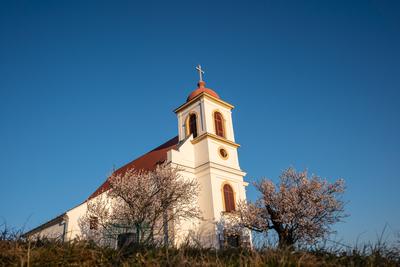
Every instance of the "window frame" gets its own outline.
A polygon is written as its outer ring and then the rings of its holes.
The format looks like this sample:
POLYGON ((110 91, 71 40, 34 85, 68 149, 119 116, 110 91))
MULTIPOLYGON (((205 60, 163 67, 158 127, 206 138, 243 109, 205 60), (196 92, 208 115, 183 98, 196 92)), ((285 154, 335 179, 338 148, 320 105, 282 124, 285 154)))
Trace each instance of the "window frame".
POLYGON ((231 184, 229 183, 223 183, 221 189, 223 197, 223 204, 224 212, 231 212, 236 211, 236 201, 235 192, 231 184), (231 198, 229 201, 233 201, 230 203, 227 202, 228 200, 226 195, 225 194, 225 187, 228 186, 231 190, 231 198), (231 204, 232 207, 228 207, 230 208, 234 207, 233 208, 228 210, 227 204, 228 205, 231 204))
POLYGON ((193 138, 195 138, 199 136, 199 127, 198 116, 196 112, 191 112, 187 115, 185 124, 186 128, 186 135, 187 137, 191 135, 190 123, 190 119, 193 115, 195 117, 196 135, 197 136, 193 135, 193 138))
POLYGON ((226 138, 226 134, 225 119, 221 111, 219 110, 214 110, 213 113, 213 119, 214 133, 218 136, 224 138, 226 138), (217 125, 217 121, 216 117, 218 113, 219 114, 221 122, 219 123, 221 123, 220 128, 221 126, 222 135, 219 135, 217 130, 219 127, 217 125))
POLYGON ((218 154, 221 159, 226 160, 229 158, 229 153, 227 149, 225 147, 221 146, 219 147, 218 148, 218 154), (226 154, 226 156, 224 156, 221 154, 221 150, 224 150, 226 154))
POLYGON ((89 221, 89 230, 98 230, 98 227, 99 221, 97 216, 90 216, 89 221))

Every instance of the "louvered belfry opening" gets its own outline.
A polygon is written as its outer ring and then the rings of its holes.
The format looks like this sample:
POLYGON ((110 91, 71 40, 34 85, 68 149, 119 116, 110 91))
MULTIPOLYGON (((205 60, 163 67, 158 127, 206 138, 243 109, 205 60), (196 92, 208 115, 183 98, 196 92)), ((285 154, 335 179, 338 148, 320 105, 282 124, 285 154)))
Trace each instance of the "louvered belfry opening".
POLYGON ((221 113, 217 112, 214 113, 214 118, 216 134, 217 135, 221 137, 225 137, 223 122, 223 117, 221 113))
POLYGON ((191 114, 189 118, 189 128, 190 134, 193 134, 193 138, 196 138, 198 136, 197 129, 197 123, 196 119, 197 119, 195 114, 191 114))
POLYGON ((225 184, 223 188, 224 193, 225 211, 228 212, 235 211, 234 193, 233 190, 231 186, 227 184, 225 184))

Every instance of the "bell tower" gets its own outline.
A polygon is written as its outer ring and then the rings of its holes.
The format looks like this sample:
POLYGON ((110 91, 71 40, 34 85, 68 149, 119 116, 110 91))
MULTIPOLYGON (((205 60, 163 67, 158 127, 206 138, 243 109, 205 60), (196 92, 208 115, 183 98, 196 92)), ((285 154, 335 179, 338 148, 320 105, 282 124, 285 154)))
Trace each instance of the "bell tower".
POLYGON ((207 236, 204 242, 218 248, 226 241, 226 237, 217 226, 224 213, 234 211, 238 202, 246 199, 245 187, 249 184, 242 180, 246 173, 240 169, 237 149, 241 146, 235 140, 232 116, 233 105, 221 99, 215 91, 206 87, 206 84, 202 77, 204 72, 199 65, 198 68, 200 79, 195 90, 190 93, 185 103, 173 111, 177 114, 178 126, 178 132, 180 145, 177 151, 173 151, 171 155, 171 161, 184 168, 187 176, 196 178, 200 185, 199 205, 205 219, 201 224, 202 228, 206 229, 207 236))

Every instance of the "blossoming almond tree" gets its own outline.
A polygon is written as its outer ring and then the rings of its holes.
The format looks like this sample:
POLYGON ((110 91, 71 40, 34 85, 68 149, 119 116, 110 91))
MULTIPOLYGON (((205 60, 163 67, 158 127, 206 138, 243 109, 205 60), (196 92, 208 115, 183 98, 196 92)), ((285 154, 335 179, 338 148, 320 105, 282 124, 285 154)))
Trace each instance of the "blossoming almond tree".
POLYGON ((300 172, 296 172, 293 168, 289 168, 280 175, 280 183, 275 186, 273 182, 266 179, 254 184, 261 194, 260 198, 254 203, 239 203, 238 216, 241 225, 255 231, 267 233, 270 230, 274 230, 278 235, 280 247, 292 246, 297 243, 312 243, 325 237, 332 232, 331 226, 345 217, 344 212, 344 203, 339 197, 344 191, 344 180, 340 179, 333 183, 329 183, 325 180, 317 176, 313 175, 309 178, 306 171, 300 172))
POLYGON ((151 245, 159 242, 159 236, 164 235, 163 241, 164 245, 169 245, 171 229, 169 229, 169 225, 174 222, 184 219, 189 219, 200 218, 200 213, 197 202, 199 186, 196 180, 183 177, 180 173, 182 170, 169 164, 164 163, 157 166, 155 170, 151 171, 140 171, 131 169, 122 174, 114 174, 109 177, 110 189, 106 192, 87 202, 87 214, 82 218, 80 223, 82 231, 86 238, 97 240, 104 239, 115 239, 119 233, 134 233, 136 244, 151 245), (95 219, 96 227, 93 227, 93 219, 95 219))

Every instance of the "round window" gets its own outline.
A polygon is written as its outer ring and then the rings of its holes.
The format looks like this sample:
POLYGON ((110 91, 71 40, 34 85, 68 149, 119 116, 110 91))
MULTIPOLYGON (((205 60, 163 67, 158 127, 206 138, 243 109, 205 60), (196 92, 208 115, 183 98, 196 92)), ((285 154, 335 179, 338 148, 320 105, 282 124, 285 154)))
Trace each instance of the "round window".
POLYGON ((228 153, 224 148, 220 148, 219 150, 219 154, 223 159, 227 159, 228 157, 228 153))

